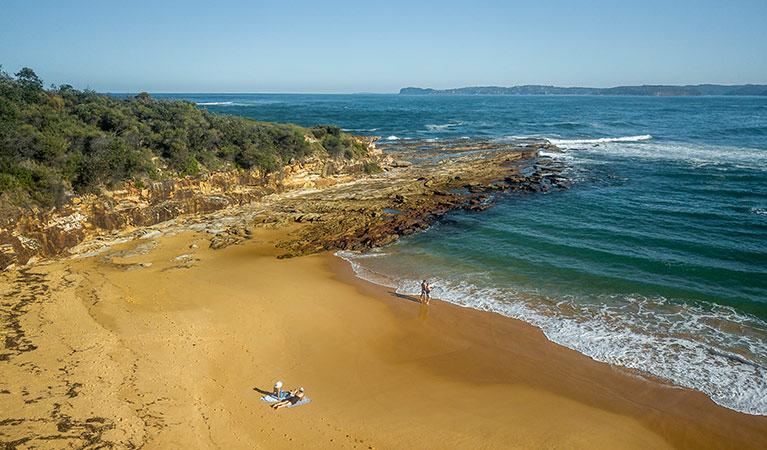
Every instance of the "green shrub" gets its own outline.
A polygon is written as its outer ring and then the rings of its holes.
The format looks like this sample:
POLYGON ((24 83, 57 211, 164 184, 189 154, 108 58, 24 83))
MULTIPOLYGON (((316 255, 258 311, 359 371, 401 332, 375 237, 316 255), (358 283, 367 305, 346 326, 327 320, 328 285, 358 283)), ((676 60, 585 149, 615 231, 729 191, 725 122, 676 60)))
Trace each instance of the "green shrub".
POLYGON ((371 174, 381 173, 383 171, 381 167, 377 164, 372 162, 365 162, 363 165, 363 170, 366 174, 370 175, 371 174))
POLYGON ((190 102, 155 99, 145 92, 133 97, 113 97, 89 91, 79 91, 66 84, 47 91, 32 69, 24 68, 14 78, 0 69, 0 193, 19 202, 44 205, 60 202, 69 188, 78 193, 98 193, 103 186, 116 186, 128 180, 161 179, 159 167, 167 167, 171 173, 164 172, 163 177, 197 175, 204 166, 208 171, 234 167, 275 171, 283 165, 318 153, 337 158, 353 158, 365 154, 364 148, 352 140, 337 126, 320 125, 307 129, 293 125, 258 122, 247 118, 213 114, 190 102), (309 143, 305 136, 313 136, 321 143, 309 143))
POLYGON ((183 171, 179 173, 179 177, 183 178, 183 177, 188 175, 190 176, 194 176, 200 173, 200 169, 198 161, 194 157, 190 157, 187 161, 183 171))
POLYGON ((324 124, 320 124, 315 126, 310 129, 315 138, 319 139, 323 139, 327 136, 341 136, 342 132, 341 128, 337 126, 324 124))

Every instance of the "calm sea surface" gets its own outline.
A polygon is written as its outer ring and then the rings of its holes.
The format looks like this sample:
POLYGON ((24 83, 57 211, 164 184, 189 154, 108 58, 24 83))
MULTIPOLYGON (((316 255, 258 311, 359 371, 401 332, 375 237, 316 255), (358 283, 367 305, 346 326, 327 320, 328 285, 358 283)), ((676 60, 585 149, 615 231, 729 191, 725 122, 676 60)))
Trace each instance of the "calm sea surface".
POLYGON ((571 190, 524 196, 500 196, 497 207, 482 213, 454 212, 428 230, 366 255, 342 253, 362 278, 397 288, 401 293, 418 294, 420 279, 427 278, 437 286, 435 296, 453 303, 518 318, 540 327, 549 339, 595 359, 637 370, 704 392, 721 405, 750 414, 767 415, 767 98, 584 97, 335 95, 181 94, 170 97, 189 99, 214 112, 309 126, 321 123, 337 124, 351 133, 383 136, 382 144, 399 139, 438 139, 468 137, 543 137, 562 147, 564 153, 550 155, 568 163, 570 176, 578 180, 571 190))

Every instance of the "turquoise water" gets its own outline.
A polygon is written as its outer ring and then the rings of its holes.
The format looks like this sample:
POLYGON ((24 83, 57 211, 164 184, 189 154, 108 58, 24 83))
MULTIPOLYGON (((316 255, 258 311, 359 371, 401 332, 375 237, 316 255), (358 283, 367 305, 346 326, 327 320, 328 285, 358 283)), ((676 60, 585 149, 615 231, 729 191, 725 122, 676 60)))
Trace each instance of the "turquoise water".
POLYGON ((334 123, 353 133, 382 135, 381 146, 403 139, 453 139, 463 137, 546 137, 565 151, 549 155, 566 163, 570 177, 578 180, 570 190, 523 196, 509 194, 498 198, 496 207, 482 213, 454 212, 428 230, 366 255, 343 253, 360 276, 411 294, 418 292, 420 278, 430 279, 437 285, 435 296, 457 304, 519 318, 540 327, 549 339, 599 360, 641 371, 701 391, 723 406, 751 414, 767 414, 767 98, 565 97, 448 96, 444 97, 405 97, 393 95, 206 95, 182 95, 216 112, 303 125, 334 123))

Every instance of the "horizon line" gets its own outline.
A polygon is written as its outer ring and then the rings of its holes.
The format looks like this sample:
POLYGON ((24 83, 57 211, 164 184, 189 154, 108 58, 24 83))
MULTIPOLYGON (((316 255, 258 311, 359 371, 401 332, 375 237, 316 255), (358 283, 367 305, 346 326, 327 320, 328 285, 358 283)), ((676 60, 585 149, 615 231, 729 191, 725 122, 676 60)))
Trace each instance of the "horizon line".
MULTIPOLYGON (((481 85, 470 85, 458 87, 444 88, 418 87, 414 85, 404 86, 399 90, 410 88, 439 91, 445 91, 474 88, 500 88, 504 89, 522 87, 547 87, 569 89, 597 89, 602 90, 618 88, 635 87, 688 87, 711 86, 731 87, 742 86, 767 86, 767 82, 763 83, 747 83, 729 84, 709 83, 687 84, 629 84, 606 87, 578 86, 564 86, 552 84, 519 84, 506 86, 493 84, 481 85)), ((369 92, 365 91, 349 92, 311 92, 303 91, 299 92, 249 91, 152 91, 143 90, 139 91, 101 91, 105 94, 137 94, 143 92, 151 94, 170 94, 174 95, 185 94, 212 94, 225 95, 262 94, 285 95, 399 95, 400 91, 378 92, 369 92)), ((505 94, 520 96, 563 95, 567 96, 586 95, 584 94, 505 94)), ((504 95, 502 94, 464 94, 468 95, 504 95)), ((84 90, 92 89, 87 86, 84 90)), ((717 96, 715 95, 703 95, 707 96, 717 96)))

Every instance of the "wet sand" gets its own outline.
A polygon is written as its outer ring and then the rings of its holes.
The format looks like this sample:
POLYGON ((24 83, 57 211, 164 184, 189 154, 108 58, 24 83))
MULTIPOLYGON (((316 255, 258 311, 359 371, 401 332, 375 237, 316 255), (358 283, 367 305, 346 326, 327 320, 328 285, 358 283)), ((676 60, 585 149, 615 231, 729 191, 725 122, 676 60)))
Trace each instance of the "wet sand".
MULTIPOLYGON (((209 250, 202 234, 187 232, 155 241, 141 240, 147 253, 107 260, 99 256, 35 267, 23 273, 4 274, 0 286, 6 344, 0 364, 0 442, 11 448, 77 448, 111 444, 116 448, 398 448, 766 448, 767 417, 748 416, 715 405, 703 394, 674 387, 595 361, 546 340, 539 330, 522 322, 433 300, 429 307, 356 278, 346 263, 328 254, 278 260, 272 242, 281 232, 260 230, 250 242, 217 251, 209 250), (275 412, 259 399, 280 378, 288 389, 303 386, 312 403, 275 412)), ((135 249, 135 241, 112 251, 135 249)))

